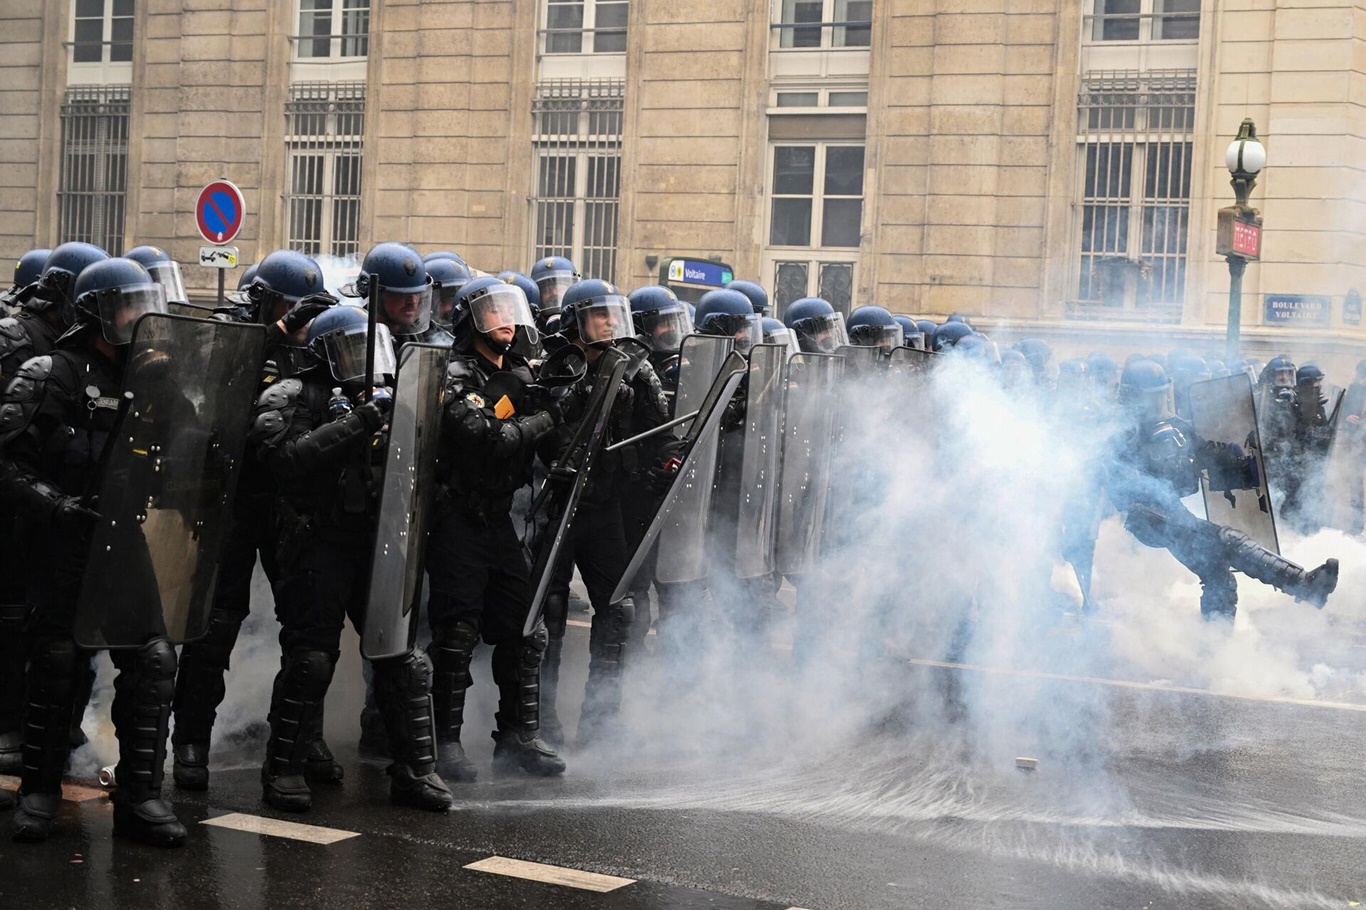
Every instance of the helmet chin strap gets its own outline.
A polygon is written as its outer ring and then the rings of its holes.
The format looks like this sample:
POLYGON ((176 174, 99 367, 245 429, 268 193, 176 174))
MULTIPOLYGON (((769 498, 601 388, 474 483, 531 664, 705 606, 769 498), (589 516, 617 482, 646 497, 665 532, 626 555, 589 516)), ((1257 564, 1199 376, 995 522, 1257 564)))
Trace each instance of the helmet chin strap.
POLYGON ((507 354, 512 348, 516 338, 514 331, 513 341, 505 344, 495 341, 490 334, 479 332, 484 344, 492 351, 500 356, 507 354))

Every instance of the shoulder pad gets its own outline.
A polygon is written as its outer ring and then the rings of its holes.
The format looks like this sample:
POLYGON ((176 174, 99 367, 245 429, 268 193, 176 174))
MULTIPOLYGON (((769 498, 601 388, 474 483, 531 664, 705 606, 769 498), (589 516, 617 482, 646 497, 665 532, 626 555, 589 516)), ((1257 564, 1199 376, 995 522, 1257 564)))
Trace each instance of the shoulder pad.
POLYGON ((290 378, 274 382, 267 386, 258 399, 258 411, 271 410, 282 410, 293 406, 298 400, 302 392, 303 386, 302 381, 297 378, 290 378))
POLYGON ((250 439, 273 446, 282 440, 290 425, 293 413, 303 393, 303 384, 298 378, 289 378, 270 385, 259 396, 255 417, 248 435, 250 439))
POLYGON ((29 359, 23 364, 16 373, 16 378, 25 378, 39 382, 46 380, 52 374, 53 364, 53 359, 51 355, 43 355, 29 359))
POLYGON ((45 384, 52 371, 52 357, 43 355, 26 361, 9 383, 0 402, 0 444, 22 433, 30 424, 40 409, 45 384))
POLYGON ((3 338, 15 341, 21 341, 27 338, 27 333, 25 328, 20 321, 16 317, 10 316, 0 320, 0 338, 3 338))
POLYGON ((446 381, 448 391, 457 395, 469 386, 482 387, 482 377, 474 365, 472 356, 462 356, 458 355, 451 358, 447 368, 446 381))

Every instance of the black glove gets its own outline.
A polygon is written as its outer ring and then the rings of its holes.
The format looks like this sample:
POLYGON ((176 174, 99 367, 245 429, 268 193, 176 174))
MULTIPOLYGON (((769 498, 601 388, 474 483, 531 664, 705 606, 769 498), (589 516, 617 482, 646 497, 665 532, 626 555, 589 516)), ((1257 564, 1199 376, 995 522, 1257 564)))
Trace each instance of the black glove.
POLYGON ((328 294, 320 293, 301 298, 280 320, 283 325, 286 334, 293 334, 306 325, 323 312, 337 303, 337 299, 328 294))
POLYGON ((551 416, 557 426, 563 423, 564 416, 561 404, 561 396, 554 391, 539 385, 532 384, 525 387, 522 397, 524 407, 528 413, 546 413, 551 416))
POLYGON ((87 506, 80 497, 68 496, 62 496, 55 503, 52 518, 54 524, 60 524, 83 529, 96 523, 101 517, 99 512, 87 506))
POLYGON ((387 420, 389 409, 392 405, 392 398, 387 396, 387 392, 385 397, 373 399, 356 408, 353 412, 361 421, 365 428, 373 432, 379 430, 387 420))
POLYGON ((664 492, 671 486, 682 464, 686 442, 681 439, 672 439, 662 445, 657 453, 655 463, 649 470, 649 485, 657 492, 664 492))

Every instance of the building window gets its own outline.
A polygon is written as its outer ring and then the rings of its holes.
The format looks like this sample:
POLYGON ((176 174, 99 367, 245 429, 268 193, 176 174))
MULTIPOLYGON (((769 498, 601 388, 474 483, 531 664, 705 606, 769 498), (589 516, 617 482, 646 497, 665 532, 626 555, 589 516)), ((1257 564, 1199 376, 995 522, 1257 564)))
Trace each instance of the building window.
POLYGON ((290 86, 290 95, 286 105, 287 190, 284 196, 285 237, 287 246, 313 255, 349 256, 359 253, 361 188, 365 110, 365 84, 360 82, 338 83, 296 83, 290 86))
POLYGON ((362 58, 368 56, 368 35, 370 24, 371 0, 299 0, 298 31, 296 38, 296 59, 337 58, 362 58))
POLYGON ((1194 40, 1199 38, 1200 12, 1200 0, 1094 0, 1094 13, 1090 17, 1090 34, 1093 41, 1143 41, 1194 40))
POLYGON ((1079 99, 1078 163, 1081 177, 1079 215, 1080 262, 1077 298, 1071 306, 1072 315, 1088 318, 1131 318, 1139 313, 1172 322, 1180 321, 1185 285, 1196 81, 1194 70, 1095 73, 1084 78, 1079 99))
POLYGON ((71 63, 89 63, 132 62, 134 0, 74 0, 71 63))
POLYGON ((548 54, 625 53, 626 46, 629 5, 628 0, 547 0, 545 9, 544 52, 548 54))
POLYGON ((872 0, 777 0, 779 20, 774 29, 779 32, 778 43, 779 48, 824 48, 869 47, 871 38, 872 0))
POLYGON ((62 131, 61 166, 58 195, 59 207, 59 236, 64 241, 80 241, 93 243, 108 250, 123 249, 130 94, 127 86, 81 86, 68 89, 60 114, 62 131))
POLYGON ((535 162, 531 250, 531 261, 550 256, 564 256, 575 262, 581 275, 613 281, 616 269, 621 147, 624 104, 624 80, 566 81, 541 83, 533 105, 535 162))
POLYGON ((780 145, 773 148, 773 160, 769 245, 775 247, 857 248, 860 242, 864 161, 864 146, 815 144, 811 145, 780 145))

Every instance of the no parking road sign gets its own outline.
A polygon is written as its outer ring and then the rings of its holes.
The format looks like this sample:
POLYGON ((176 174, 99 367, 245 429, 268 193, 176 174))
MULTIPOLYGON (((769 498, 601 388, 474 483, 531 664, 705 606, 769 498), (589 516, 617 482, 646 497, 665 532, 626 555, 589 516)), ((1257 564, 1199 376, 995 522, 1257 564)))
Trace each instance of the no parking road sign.
POLYGON ((196 203, 195 214, 197 227, 203 239, 213 244, 228 244, 235 238, 242 226, 245 214, 245 203, 241 190, 226 179, 212 182, 201 190, 196 203))

